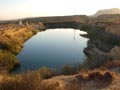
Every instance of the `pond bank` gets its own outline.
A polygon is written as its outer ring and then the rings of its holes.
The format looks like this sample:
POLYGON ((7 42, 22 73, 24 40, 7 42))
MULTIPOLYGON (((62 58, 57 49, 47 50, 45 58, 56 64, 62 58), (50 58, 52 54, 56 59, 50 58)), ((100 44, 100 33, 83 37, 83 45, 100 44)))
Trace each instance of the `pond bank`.
POLYGON ((79 35, 87 33, 78 29, 66 28, 57 28, 55 29, 46 29, 46 31, 39 32, 34 36, 28 40, 28 41, 24 43, 25 47, 22 50, 17 56, 22 66, 14 71, 12 72, 19 73, 24 72, 30 70, 36 70, 42 67, 47 67, 52 68, 59 71, 64 65, 70 65, 84 62, 84 61, 86 57, 83 51, 87 46, 87 44, 88 38, 86 38, 79 35))
MULTIPOLYGON (((88 68, 94 68, 102 66, 105 62, 115 60, 120 60, 120 36, 115 34, 111 32, 107 32, 106 29, 109 26, 106 26, 106 28, 103 28, 103 27, 99 25, 100 26, 93 24, 95 25, 88 24, 90 25, 84 25, 81 27, 80 27, 81 29, 86 31, 88 33, 87 35, 83 35, 84 37, 88 37, 90 40, 88 41, 87 48, 84 49, 84 52, 87 56, 86 65, 87 63, 88 68)), ((113 26, 114 28, 114 25, 113 26)))
MULTIPOLYGON (((35 24, 32 24, 28 26, 20 26, 16 24, 8 24, 6 25, 1 25, 0 27, 5 29, 3 30, 1 30, 0 33, 0 57, 1 55, 0 61, 1 62, 0 65, 1 70, 3 67, 3 72, 6 72, 7 69, 8 71, 12 69, 14 69, 14 67, 16 67, 20 65, 19 61, 17 60, 16 55, 22 50, 24 42, 30 38, 38 32, 41 30, 38 30, 38 27, 37 29, 35 24)), ((42 31, 42 28, 41 29, 42 31)), ((2 73, 2 70, 1 71, 2 73)))

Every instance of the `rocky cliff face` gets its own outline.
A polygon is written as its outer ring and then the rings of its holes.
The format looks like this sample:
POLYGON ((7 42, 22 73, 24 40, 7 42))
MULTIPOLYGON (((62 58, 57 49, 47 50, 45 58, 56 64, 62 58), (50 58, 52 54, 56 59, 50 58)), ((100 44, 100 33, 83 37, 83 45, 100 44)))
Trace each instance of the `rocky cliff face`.
POLYGON ((88 47, 84 49, 85 54, 89 57, 87 58, 86 62, 88 65, 90 67, 95 68, 93 67, 98 67, 104 64, 106 61, 111 60, 120 60, 120 22, 119 18, 120 20, 120 15, 101 15, 103 16, 98 16, 100 17, 90 19, 88 23, 87 24, 89 25, 84 25, 86 26, 82 29, 85 30, 89 33, 88 34, 87 37, 90 38, 90 39, 88 43, 88 47))

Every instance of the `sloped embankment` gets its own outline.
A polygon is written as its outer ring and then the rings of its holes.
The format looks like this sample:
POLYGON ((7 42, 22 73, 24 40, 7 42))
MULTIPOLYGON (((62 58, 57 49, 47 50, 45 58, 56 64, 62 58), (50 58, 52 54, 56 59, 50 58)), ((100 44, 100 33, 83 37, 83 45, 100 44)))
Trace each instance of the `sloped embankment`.
POLYGON ((102 65, 107 61, 118 60, 120 60, 120 24, 119 19, 120 15, 102 15, 102 16, 90 19, 89 22, 81 26, 80 25, 80 29, 87 31, 89 33, 86 35, 82 35, 89 38, 90 40, 89 39, 87 46, 88 44, 87 48, 84 49, 84 51, 88 58, 87 57, 86 63, 88 66, 89 67, 93 68, 98 67, 102 65))
POLYGON ((0 27, 2 30, 0 32, 0 69, 1 67, 0 72, 6 72, 6 70, 10 70, 19 65, 19 61, 17 59, 15 55, 16 55, 21 51, 23 47, 23 43, 38 32, 39 31, 41 31, 37 29, 39 28, 35 28, 37 27, 33 24, 26 26, 21 26, 14 24, 9 24, 5 25, 1 25, 0 27))

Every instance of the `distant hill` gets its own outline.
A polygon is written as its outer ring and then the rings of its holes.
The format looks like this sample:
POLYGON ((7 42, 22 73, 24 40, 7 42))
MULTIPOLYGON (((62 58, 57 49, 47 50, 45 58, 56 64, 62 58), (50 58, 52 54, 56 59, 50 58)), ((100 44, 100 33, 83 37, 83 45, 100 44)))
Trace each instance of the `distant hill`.
POLYGON ((65 22, 78 21, 82 21, 80 22, 84 21, 83 22, 88 20, 88 17, 85 15, 75 15, 73 16, 58 16, 44 17, 35 17, 23 19, 22 21, 35 22, 41 22, 45 23, 54 22, 65 22))
POLYGON ((106 14, 120 14, 120 9, 116 8, 111 8, 113 9, 108 9, 100 10, 93 15, 91 16, 94 17, 95 17, 106 14))

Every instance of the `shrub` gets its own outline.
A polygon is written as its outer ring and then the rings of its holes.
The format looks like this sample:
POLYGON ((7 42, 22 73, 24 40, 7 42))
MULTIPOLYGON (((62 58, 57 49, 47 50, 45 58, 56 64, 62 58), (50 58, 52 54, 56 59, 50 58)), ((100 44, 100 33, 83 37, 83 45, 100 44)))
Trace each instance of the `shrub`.
POLYGON ((21 50, 22 49, 21 44, 17 39, 11 39, 10 41, 6 42, 5 49, 9 51, 14 54, 18 54, 21 50))
POLYGON ((105 82, 110 82, 108 83, 112 82, 115 77, 115 74, 109 71, 103 71, 99 70, 95 71, 97 70, 93 71, 95 70, 83 73, 82 72, 75 77, 80 81, 80 82, 85 81, 91 80, 105 82))
POLYGON ((55 74, 55 73, 52 69, 45 67, 43 67, 38 70, 38 71, 40 74, 42 78, 47 79, 54 76, 55 74))
POLYGON ((84 63, 80 62, 82 63, 77 63, 69 65, 64 65, 61 69, 61 74, 67 75, 71 75, 76 74, 83 68, 85 68, 84 63))
POLYGON ((70 75, 74 73, 73 67, 69 65, 64 65, 66 66, 63 66, 61 70, 61 74, 68 75, 70 75))
POLYGON ((14 69, 13 68, 17 65, 19 65, 19 63, 16 57, 14 57, 16 56, 12 54, 8 51, 2 50, 0 50, 0 65, 1 67, 5 67, 9 69, 8 70, 14 69))

